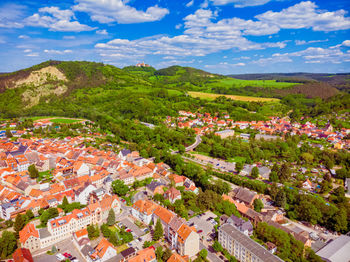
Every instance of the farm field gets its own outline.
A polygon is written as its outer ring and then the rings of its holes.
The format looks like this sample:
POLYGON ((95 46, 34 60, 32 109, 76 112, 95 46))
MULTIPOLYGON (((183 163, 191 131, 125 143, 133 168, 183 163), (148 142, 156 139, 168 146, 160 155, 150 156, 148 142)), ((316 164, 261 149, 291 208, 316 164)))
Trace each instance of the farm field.
POLYGON ((275 81, 277 80, 245 80, 233 78, 226 78, 208 84, 205 86, 212 87, 216 86, 231 87, 246 87, 248 86, 265 88, 278 89, 286 88, 298 85, 298 83, 280 82, 275 81))
POLYGON ((49 120, 54 123, 61 123, 68 124, 75 123, 81 121, 81 119, 77 119, 61 118, 54 118, 49 120))
POLYGON ((217 97, 224 96, 233 100, 243 101, 252 102, 278 102, 279 100, 280 99, 272 98, 264 98, 258 97, 244 96, 232 95, 214 94, 210 93, 198 92, 189 91, 188 94, 193 97, 198 98, 211 100, 215 100, 217 97))

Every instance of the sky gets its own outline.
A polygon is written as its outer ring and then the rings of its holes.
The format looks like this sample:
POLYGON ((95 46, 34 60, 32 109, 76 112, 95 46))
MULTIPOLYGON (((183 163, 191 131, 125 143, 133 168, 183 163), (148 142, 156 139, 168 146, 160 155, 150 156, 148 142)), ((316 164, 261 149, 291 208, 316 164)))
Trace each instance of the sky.
POLYGON ((350 0, 295 1, 291 0, 59 0, 0 0, 0 72, 9 72, 21 69, 49 60, 80 60, 101 62, 121 67, 143 62, 147 63, 158 69, 174 65, 188 66, 202 69, 213 73, 228 74, 287 72, 336 73, 350 72, 350 0))

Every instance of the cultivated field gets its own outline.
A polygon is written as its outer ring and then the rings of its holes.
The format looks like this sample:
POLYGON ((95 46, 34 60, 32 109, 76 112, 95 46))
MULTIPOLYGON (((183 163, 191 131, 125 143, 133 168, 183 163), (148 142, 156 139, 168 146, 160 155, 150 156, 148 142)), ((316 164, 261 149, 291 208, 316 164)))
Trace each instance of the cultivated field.
POLYGON ((278 102, 279 100, 280 99, 272 98, 266 98, 256 97, 246 96, 230 95, 216 94, 200 92, 195 92, 189 91, 188 94, 193 97, 198 98, 211 100, 215 100, 217 97, 224 96, 233 100, 245 101, 250 102, 278 102))

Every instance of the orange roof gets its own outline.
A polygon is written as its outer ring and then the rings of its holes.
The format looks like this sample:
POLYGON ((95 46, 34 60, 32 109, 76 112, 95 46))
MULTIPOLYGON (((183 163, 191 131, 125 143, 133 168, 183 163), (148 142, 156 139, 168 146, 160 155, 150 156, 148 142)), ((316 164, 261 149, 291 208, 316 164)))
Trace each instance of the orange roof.
POLYGON ((98 258, 103 258, 104 255, 108 249, 109 248, 113 248, 114 250, 114 246, 105 238, 102 238, 102 239, 99 243, 97 247, 96 246, 95 251, 92 255, 91 253, 91 257, 95 259, 98 258))
POLYGON ((128 262, 146 262, 153 261, 157 258, 156 257, 155 253, 154 248, 150 247, 139 251, 138 252, 136 256, 128 260, 128 262))
POLYGON ((171 220, 175 215, 171 212, 165 208, 160 206, 158 206, 158 208, 154 211, 154 215, 155 214, 162 220, 168 225, 171 220))
POLYGON ((35 236, 33 237, 39 238, 39 232, 35 227, 33 223, 28 223, 19 233, 20 241, 23 245, 25 243, 30 236, 35 236))
POLYGON ((133 208, 141 213, 146 213, 148 215, 152 214, 154 211, 158 206, 158 205, 153 202, 149 200, 138 200, 133 204, 133 208))
POLYGON ((78 237, 76 238, 81 238, 81 237, 89 235, 88 234, 88 232, 86 228, 85 228, 83 229, 82 229, 78 231, 75 232, 75 235, 78 237))
POLYGON ((169 259, 168 258, 167 262, 187 262, 189 261, 189 257, 187 256, 181 256, 177 253, 173 253, 169 259))
POLYGON ((178 230, 178 240, 183 243, 187 238, 190 234, 192 231, 193 233, 193 229, 191 229, 188 225, 184 224, 182 224, 180 228, 178 230))

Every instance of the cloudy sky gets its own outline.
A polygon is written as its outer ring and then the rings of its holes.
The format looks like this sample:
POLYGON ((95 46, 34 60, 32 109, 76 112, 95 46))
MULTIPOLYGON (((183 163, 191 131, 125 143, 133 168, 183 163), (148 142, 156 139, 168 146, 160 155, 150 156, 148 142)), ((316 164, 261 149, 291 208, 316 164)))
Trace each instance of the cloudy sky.
POLYGON ((7 72, 25 68, 49 59, 60 60, 79 60, 98 61, 121 67, 143 61, 157 68, 161 68, 174 65, 190 66, 217 73, 300 72, 350 72, 350 10, 349 0, 296 1, 292 0, 59 0, 0 0, 0 72, 7 72))

